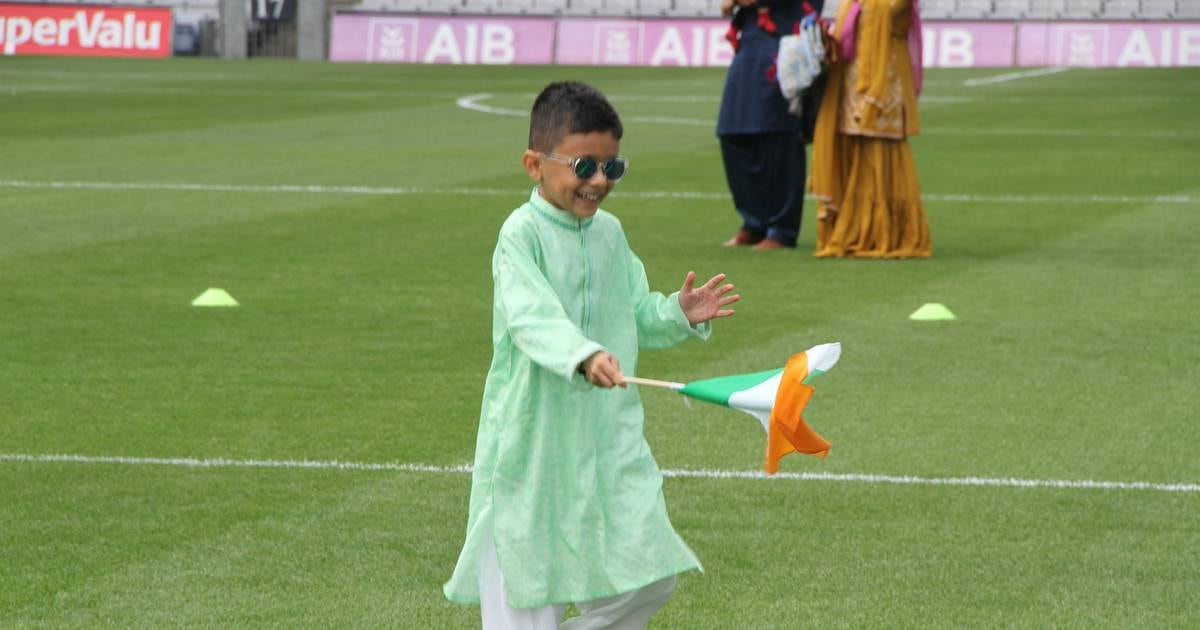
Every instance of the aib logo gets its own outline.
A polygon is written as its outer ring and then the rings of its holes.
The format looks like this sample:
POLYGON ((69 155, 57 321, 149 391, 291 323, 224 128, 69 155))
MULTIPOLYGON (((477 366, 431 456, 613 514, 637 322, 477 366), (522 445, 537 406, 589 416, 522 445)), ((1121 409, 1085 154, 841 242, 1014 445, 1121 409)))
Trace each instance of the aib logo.
POLYGON ((1074 33, 1070 35, 1067 65, 1095 65, 1097 61, 1097 43, 1091 33, 1074 33))
POLYGON ((599 65, 633 65, 640 62, 641 32, 641 25, 612 24, 614 25, 596 25, 594 43, 593 62, 599 65))
POLYGON ((407 19, 388 19, 372 19, 369 24, 368 39, 369 43, 368 53, 370 61, 405 62, 417 62, 417 25, 415 20, 407 19))
POLYGON ((1107 54, 1108 34, 1105 27, 1076 26, 1062 27, 1058 34, 1058 42, 1057 61, 1060 65, 1077 66, 1098 66, 1103 63, 1107 54))
POLYGON ((603 63, 623 64, 627 64, 631 63, 633 58, 632 51, 632 44, 628 32, 623 30, 609 30, 606 34, 604 49, 604 56, 603 63))

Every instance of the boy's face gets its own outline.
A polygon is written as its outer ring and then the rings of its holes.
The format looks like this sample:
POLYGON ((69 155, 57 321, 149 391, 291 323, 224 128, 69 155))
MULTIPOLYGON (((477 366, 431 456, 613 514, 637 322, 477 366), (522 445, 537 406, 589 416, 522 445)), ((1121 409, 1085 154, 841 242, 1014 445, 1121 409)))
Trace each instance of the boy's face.
MULTIPOLYGON (((531 179, 540 182, 540 195, 555 206, 579 218, 592 217, 597 211, 601 202, 616 183, 606 178, 601 167, 590 179, 583 180, 577 177, 572 166, 559 160, 547 158, 544 154, 535 150, 527 150, 523 156, 523 163, 531 179)), ((601 163, 608 159, 617 157, 619 152, 619 141, 609 131, 603 132, 568 134, 551 152, 556 156, 570 158, 591 156, 601 163)))

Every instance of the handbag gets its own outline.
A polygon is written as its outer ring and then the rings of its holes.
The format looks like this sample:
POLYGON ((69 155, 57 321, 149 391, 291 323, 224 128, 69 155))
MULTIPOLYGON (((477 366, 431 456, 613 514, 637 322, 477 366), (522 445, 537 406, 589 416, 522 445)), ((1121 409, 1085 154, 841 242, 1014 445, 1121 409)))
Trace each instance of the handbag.
POLYGON ((803 93, 811 87, 824 72, 827 65, 827 50, 823 28, 813 12, 801 21, 797 33, 781 37, 777 56, 778 82, 782 95, 789 105, 788 110, 790 114, 799 117, 804 117, 803 93))

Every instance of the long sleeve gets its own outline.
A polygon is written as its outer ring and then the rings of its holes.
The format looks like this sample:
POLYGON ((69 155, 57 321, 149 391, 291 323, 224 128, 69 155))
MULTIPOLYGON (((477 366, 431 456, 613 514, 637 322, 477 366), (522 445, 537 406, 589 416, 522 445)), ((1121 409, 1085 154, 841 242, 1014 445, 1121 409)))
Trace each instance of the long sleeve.
POLYGON ((606 350, 603 346, 587 338, 575 323, 571 321, 564 310, 561 302, 533 258, 530 245, 521 241, 518 235, 511 233, 502 233, 494 261, 494 282, 497 293, 497 308, 506 325, 507 331, 517 348, 537 364, 568 379, 573 378, 577 365, 596 352, 606 350))
POLYGON ((631 250, 628 254, 630 281, 635 307, 635 319, 637 327, 639 347, 651 349, 667 348, 678 344, 693 336, 706 340, 711 334, 711 323, 704 322, 692 328, 679 304, 677 292, 669 296, 650 291, 643 264, 631 250))
POLYGON ((860 18, 858 30, 857 59, 858 73, 855 91, 862 97, 859 103, 861 108, 859 125, 864 128, 871 128, 884 107, 888 98, 888 61, 891 20, 890 4, 886 2, 872 2, 865 6, 860 18))

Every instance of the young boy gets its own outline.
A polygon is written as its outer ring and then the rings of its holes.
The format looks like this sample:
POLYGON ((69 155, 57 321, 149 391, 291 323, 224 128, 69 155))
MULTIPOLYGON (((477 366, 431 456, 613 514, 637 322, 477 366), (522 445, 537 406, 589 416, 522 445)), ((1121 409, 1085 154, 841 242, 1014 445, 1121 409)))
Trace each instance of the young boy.
POLYGON ((641 628, 669 597, 677 574, 701 565, 669 523, 662 492, 662 477, 643 434, 643 409, 636 389, 627 388, 621 369, 636 373, 638 348, 667 348, 692 337, 708 338, 709 320, 734 314, 725 307, 740 299, 719 274, 698 288, 690 271, 680 291, 668 297, 649 290, 643 265, 630 249, 618 219, 598 207, 627 169, 627 161, 618 155, 623 125, 604 95, 582 83, 564 82, 547 85, 532 107, 528 148, 521 157, 528 175, 537 183, 528 202, 514 211, 502 226, 493 258, 493 358, 485 385, 476 449, 466 541, 444 593, 451 601, 480 602, 484 628, 557 628, 568 602, 582 613, 563 628, 641 628))

